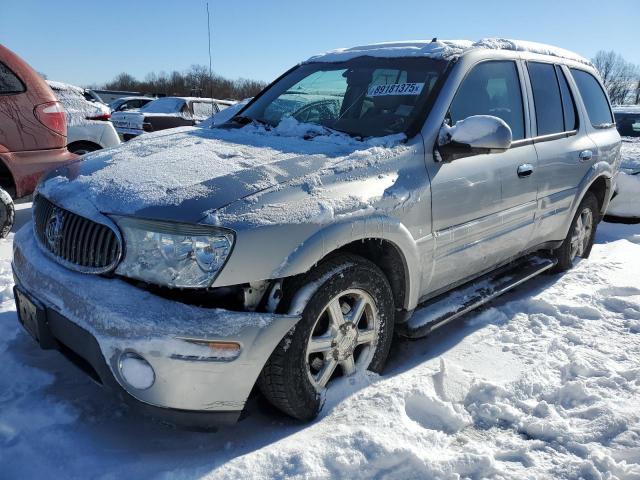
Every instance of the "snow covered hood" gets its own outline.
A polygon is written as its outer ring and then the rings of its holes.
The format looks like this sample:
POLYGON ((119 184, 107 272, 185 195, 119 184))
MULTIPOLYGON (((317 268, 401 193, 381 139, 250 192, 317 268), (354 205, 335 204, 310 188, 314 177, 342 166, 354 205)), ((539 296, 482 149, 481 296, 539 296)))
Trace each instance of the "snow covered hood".
POLYGON ((294 121, 295 126, 284 123, 269 132, 262 127, 250 125, 240 129, 207 129, 187 127, 145 135, 116 148, 85 155, 84 160, 54 172, 39 186, 38 191, 59 205, 83 215, 91 216, 97 212, 190 222, 199 222, 206 214, 266 188, 301 177, 346 160, 355 152, 379 147, 381 143, 399 141, 392 137, 362 142, 340 135, 322 135, 306 140, 300 134, 307 127, 294 121))
POLYGON ((521 51, 553 56, 591 65, 589 60, 573 52, 557 47, 541 43, 527 41, 497 38, 486 38, 475 42, 467 40, 424 40, 380 43, 333 50, 309 58, 306 62, 335 62, 346 61, 361 56, 369 56, 386 58, 405 57, 422 57, 449 60, 456 58, 473 49, 488 49, 521 51))

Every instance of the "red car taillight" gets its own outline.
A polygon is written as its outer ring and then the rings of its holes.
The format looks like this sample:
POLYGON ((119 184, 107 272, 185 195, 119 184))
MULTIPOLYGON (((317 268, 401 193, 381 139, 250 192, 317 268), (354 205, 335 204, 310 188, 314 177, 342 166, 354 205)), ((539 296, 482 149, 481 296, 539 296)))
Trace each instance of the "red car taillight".
POLYGON ((109 113, 105 113, 95 116, 85 117, 89 120, 101 120, 106 121, 110 119, 111 115, 109 113))
POLYGON ((34 109, 34 115, 43 125, 54 132, 63 136, 66 136, 67 131, 66 124, 66 116, 64 110, 59 102, 48 102, 36 106, 34 109))

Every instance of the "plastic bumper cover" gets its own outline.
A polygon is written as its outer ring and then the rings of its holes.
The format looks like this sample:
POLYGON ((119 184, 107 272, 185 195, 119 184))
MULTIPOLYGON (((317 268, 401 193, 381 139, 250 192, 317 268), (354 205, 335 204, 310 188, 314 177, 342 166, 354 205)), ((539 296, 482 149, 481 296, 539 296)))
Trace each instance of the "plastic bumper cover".
POLYGON ((236 414, 241 411, 263 366, 276 346, 300 318, 296 316, 205 309, 157 297, 122 280, 82 274, 68 270, 46 257, 35 242, 30 223, 15 235, 13 267, 17 288, 44 306, 49 327, 56 341, 91 365, 98 375, 102 384, 124 393, 125 400, 135 400, 147 406, 205 414, 209 412, 236 414), (133 387, 124 380, 119 366, 122 352, 134 352, 144 358, 153 368, 156 380, 149 388, 141 390, 133 387), (211 341, 235 342, 242 348, 236 359, 216 358, 206 347, 187 342, 184 338, 211 341))

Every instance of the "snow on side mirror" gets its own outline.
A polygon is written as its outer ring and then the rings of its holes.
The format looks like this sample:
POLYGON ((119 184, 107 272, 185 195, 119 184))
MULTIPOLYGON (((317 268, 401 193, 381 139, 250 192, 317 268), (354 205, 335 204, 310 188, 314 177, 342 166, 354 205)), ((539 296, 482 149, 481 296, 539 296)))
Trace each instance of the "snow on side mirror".
POLYGON ((476 115, 457 122, 453 127, 445 124, 441 127, 438 138, 437 149, 443 161, 451 161, 457 159, 480 154, 497 153, 504 152, 510 148, 512 141, 512 133, 510 127, 500 118, 487 115, 476 115))

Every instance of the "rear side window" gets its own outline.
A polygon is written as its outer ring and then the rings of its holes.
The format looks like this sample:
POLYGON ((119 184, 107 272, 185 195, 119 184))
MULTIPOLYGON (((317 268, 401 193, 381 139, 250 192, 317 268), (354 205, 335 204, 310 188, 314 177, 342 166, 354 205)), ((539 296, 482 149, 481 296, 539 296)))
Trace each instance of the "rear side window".
POLYGON ((197 102, 193 102, 192 105, 193 110, 193 114, 195 118, 200 118, 204 119, 216 113, 213 103, 197 102))
POLYGON ((597 128, 605 128, 611 126, 613 121, 608 101, 598 81, 590 73, 576 69, 571 69, 571 71, 585 105, 589 118, 593 126, 597 128))
POLYGON ((25 90, 24 86, 20 80, 7 66, 0 62, 0 94, 11 94, 24 92, 25 90))
POLYGON ((543 63, 529 62, 527 65, 533 93, 536 114, 537 132, 538 135, 548 135, 565 131, 562 99, 554 65, 543 63))
POLYGON ((472 115, 489 115, 499 117, 507 123, 512 131, 512 137, 514 141, 524 139, 524 120, 521 88, 516 65, 511 61, 491 61, 481 63, 475 66, 462 82, 450 107, 448 118, 451 125, 472 115))
POLYGON ((578 128, 575 102, 564 73, 560 67, 556 65, 556 72, 561 91, 563 112, 564 116, 564 123, 565 131, 570 131, 575 130, 578 128))

